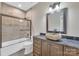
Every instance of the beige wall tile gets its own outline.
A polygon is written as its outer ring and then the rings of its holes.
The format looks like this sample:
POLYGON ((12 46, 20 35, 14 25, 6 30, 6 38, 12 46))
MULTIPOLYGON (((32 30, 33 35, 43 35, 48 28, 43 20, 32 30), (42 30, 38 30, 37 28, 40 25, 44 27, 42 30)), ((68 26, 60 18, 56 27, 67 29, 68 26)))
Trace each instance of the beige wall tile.
POLYGON ((2 4, 1 8, 2 6, 2 14, 5 14, 18 17, 23 18, 25 17, 25 12, 24 12, 20 10, 10 6, 3 3, 2 4))

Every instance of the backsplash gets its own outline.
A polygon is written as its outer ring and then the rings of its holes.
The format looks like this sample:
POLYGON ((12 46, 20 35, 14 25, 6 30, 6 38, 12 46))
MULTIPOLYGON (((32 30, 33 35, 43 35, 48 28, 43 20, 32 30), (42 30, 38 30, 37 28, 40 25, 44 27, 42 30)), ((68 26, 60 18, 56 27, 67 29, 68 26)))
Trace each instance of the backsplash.
POLYGON ((73 40, 79 40, 79 37, 71 36, 67 36, 63 35, 62 38, 65 38, 73 40))

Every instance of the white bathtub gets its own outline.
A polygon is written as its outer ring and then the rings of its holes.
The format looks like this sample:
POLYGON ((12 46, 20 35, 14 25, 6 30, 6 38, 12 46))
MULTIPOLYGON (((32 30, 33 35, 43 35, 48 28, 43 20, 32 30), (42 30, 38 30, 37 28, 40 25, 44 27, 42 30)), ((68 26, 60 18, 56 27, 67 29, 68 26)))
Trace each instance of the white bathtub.
POLYGON ((1 56, 8 56, 14 53, 16 53, 18 51, 24 48, 25 48, 25 54, 27 54, 33 51, 32 50, 30 50, 32 48, 33 42, 29 38, 20 38, 20 39, 12 40, 12 41, 4 42, 2 43, 2 48, 1 48, 1 56), (26 51, 29 51, 29 52, 26 52, 26 51), (29 50, 28 49, 29 49, 29 50))
POLYGON ((31 41, 26 41, 24 44, 25 52, 24 53, 25 55, 33 52, 33 42, 31 41))

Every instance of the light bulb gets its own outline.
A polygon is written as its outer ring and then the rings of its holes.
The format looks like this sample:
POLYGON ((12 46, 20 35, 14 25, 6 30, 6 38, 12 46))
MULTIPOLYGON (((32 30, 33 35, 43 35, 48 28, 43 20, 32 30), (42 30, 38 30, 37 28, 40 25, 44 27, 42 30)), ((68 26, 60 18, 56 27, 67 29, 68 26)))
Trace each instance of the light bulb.
POLYGON ((49 7, 49 12, 52 12, 53 8, 52 10, 52 7, 49 7))
POLYGON ((18 20, 21 22, 23 22, 23 20, 18 20))
POLYGON ((55 10, 59 10, 59 6, 57 5, 56 4, 55 10))

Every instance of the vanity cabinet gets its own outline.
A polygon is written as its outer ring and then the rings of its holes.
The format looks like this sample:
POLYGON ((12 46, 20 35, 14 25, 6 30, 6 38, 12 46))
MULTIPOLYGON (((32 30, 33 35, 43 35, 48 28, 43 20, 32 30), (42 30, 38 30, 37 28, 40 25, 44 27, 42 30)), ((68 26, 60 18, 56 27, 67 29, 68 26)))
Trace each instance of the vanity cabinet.
POLYGON ((33 55, 36 56, 62 56, 63 54, 63 46, 62 45, 54 44, 55 43, 48 44, 50 43, 46 40, 44 40, 34 37, 33 44, 33 55))
POLYGON ((58 44, 53 41, 47 40, 46 38, 46 40, 42 38, 34 37, 33 40, 33 55, 36 56, 79 56, 79 49, 74 47, 62 44, 58 44))
POLYGON ((63 46, 61 45, 56 44, 52 43, 49 45, 48 44, 48 48, 49 52, 48 51, 49 55, 50 56, 62 56, 63 54, 63 46))

